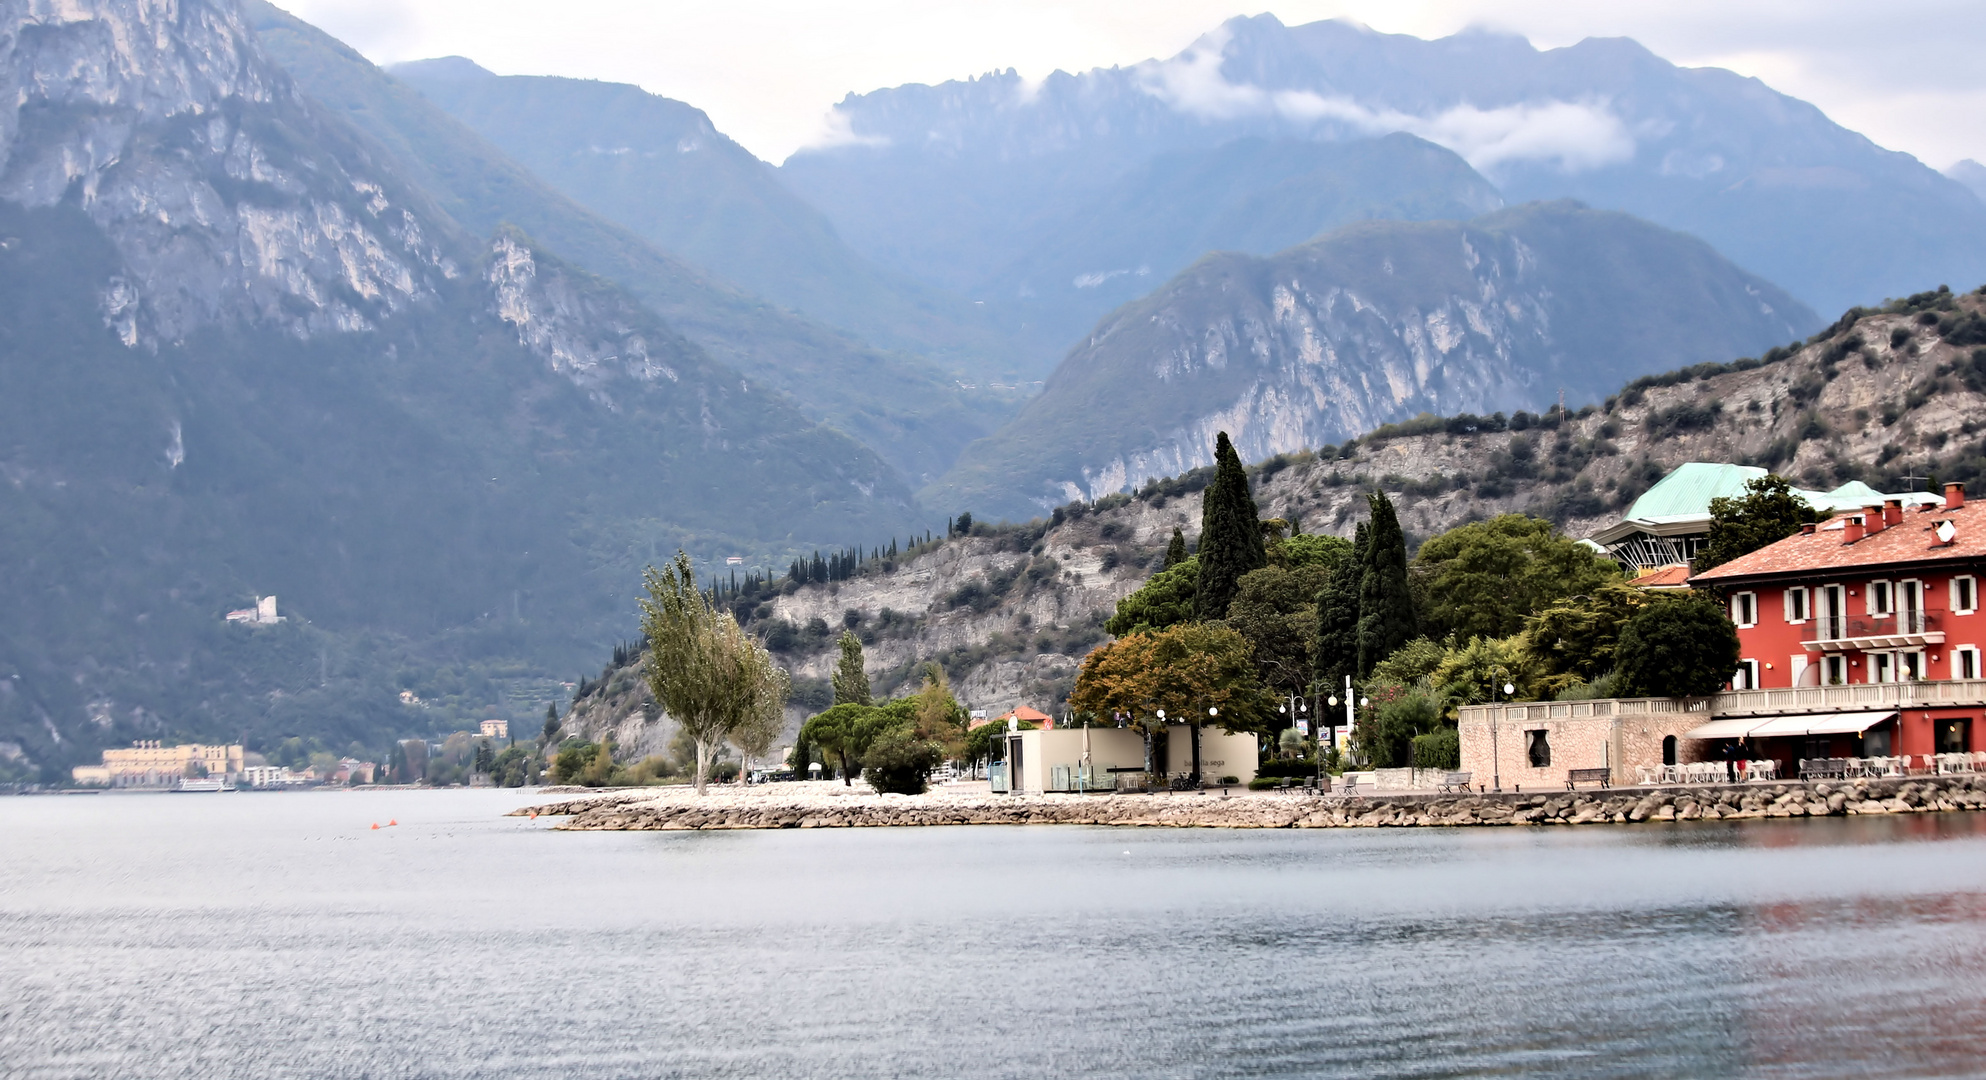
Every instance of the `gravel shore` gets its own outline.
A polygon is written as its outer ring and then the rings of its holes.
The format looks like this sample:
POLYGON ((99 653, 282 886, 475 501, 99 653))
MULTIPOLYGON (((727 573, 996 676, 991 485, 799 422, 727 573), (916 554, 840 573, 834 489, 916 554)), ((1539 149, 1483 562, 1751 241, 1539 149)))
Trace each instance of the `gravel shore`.
POLYGON ((576 788, 548 789, 540 794, 577 796, 521 808, 510 816, 566 816, 559 829, 589 831, 811 828, 1012 824, 1070 824, 1163 827, 1281 828, 1553 825, 1914 813, 1986 809, 1986 775, 1819 782, 1646 788, 1582 789, 1576 792, 1452 795, 1316 796, 1279 792, 1212 791, 1180 794, 1008 795, 989 793, 983 784, 950 785, 919 796, 888 795, 832 782, 796 782, 745 788, 714 786, 701 799, 687 786, 592 792, 576 788))

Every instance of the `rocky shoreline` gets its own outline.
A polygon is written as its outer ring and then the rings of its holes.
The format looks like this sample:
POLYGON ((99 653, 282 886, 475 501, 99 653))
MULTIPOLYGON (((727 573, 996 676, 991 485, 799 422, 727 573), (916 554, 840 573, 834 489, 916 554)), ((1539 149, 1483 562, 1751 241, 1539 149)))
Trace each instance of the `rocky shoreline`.
POLYGON ((566 816, 557 829, 583 831, 692 830, 1054 824, 1162 827, 1279 828, 1525 826, 1838 816, 1986 810, 1986 775, 1765 784, 1583 790, 1572 792, 1451 795, 1313 796, 1286 792, 1012 796, 976 791, 937 791, 921 796, 884 795, 838 785, 780 784, 743 790, 717 789, 700 799, 685 788, 614 791, 521 808, 509 816, 566 816))

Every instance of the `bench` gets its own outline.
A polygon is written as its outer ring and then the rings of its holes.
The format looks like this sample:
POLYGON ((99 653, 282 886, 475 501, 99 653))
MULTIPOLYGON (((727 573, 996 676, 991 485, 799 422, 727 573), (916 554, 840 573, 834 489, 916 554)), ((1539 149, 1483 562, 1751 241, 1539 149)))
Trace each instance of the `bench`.
POLYGON ((1568 770, 1566 784, 1568 790, 1573 789, 1576 784, 1584 782, 1593 782, 1604 788, 1610 786, 1610 768, 1605 767, 1597 768, 1580 768, 1568 770))
POLYGON ((1463 794, 1469 792, 1472 780, 1472 772, 1445 772, 1437 786, 1438 793, 1448 793, 1463 794))

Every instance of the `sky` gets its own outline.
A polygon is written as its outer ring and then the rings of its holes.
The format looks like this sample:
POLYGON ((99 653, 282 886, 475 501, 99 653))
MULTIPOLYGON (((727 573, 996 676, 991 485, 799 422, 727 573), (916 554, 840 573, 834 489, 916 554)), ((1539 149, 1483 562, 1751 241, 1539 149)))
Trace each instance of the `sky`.
POLYGON ((1986 3, 1945 0, 1663 0, 1309 0, 1236 6, 1233 0, 1011 0, 999 4, 961 0, 698 0, 278 0, 279 4, 382 63, 461 54, 500 74, 562 75, 631 83, 704 109, 720 130, 772 163, 826 135, 828 109, 845 95, 915 82, 933 83, 1011 67, 1030 78, 1171 56, 1230 16, 1270 12, 1289 25, 1344 16, 1385 32, 1433 38, 1475 27, 1523 34, 1541 49, 1568 45, 1590 36, 1629 36, 1678 65, 1725 67, 1817 105, 1837 122, 1939 169, 1966 157, 1986 159, 1986 3))

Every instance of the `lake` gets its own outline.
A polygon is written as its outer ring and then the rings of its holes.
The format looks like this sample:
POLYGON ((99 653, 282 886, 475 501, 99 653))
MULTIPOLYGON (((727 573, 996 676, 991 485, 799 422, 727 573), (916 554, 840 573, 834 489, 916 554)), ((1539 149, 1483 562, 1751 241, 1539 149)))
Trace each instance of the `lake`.
POLYGON ((0 810, 0 1072, 9 1077, 691 1077, 1734 1076, 1986 1076, 1986 813, 1542 829, 1179 831, 1047 827, 692 833, 553 833, 551 821, 500 817, 528 798, 513 790, 7 797, 0 810))

